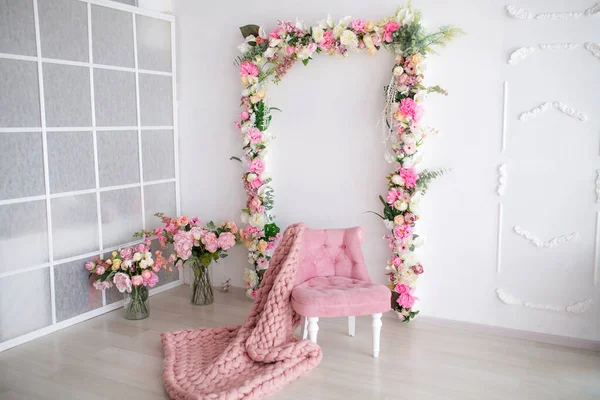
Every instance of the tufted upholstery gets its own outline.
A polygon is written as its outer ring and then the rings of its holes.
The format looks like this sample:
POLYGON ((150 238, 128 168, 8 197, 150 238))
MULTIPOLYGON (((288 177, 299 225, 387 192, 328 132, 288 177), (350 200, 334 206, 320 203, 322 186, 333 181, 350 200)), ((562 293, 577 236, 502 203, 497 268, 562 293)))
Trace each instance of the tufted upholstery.
POLYGON ((388 288, 382 285, 372 283, 367 271, 361 249, 361 243, 364 237, 364 231, 359 227, 345 229, 319 230, 305 229, 300 258, 300 263, 295 282, 296 284, 292 293, 292 305, 295 311, 301 315, 315 317, 331 317, 350 316, 381 313, 389 310, 391 293, 388 288))

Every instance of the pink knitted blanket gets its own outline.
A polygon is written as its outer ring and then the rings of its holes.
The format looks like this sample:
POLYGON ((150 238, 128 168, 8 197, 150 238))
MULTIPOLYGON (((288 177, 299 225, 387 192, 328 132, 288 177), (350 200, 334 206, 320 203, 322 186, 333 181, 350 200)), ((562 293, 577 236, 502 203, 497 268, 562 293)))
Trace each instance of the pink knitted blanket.
POLYGON ((320 348, 308 341, 301 341, 294 336, 293 330, 300 322, 300 316, 293 311, 290 300, 295 278, 303 234, 305 226, 297 223, 287 229, 270 262, 270 267, 265 274, 258 296, 246 320, 243 325, 214 328, 204 328, 162 333, 162 340, 164 351, 164 378, 165 388, 171 399, 182 400, 220 399, 224 400, 243 399, 261 399, 280 390, 284 386, 318 365, 322 356, 320 348))

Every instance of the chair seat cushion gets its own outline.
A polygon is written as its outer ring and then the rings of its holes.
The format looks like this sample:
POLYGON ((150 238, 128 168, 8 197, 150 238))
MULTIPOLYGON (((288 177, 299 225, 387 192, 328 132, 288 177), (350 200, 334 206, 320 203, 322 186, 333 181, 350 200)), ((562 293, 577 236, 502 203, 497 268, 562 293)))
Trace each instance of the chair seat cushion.
POLYGON ((354 316, 387 312, 391 306, 391 291, 385 286, 351 278, 336 276, 327 277, 314 277, 295 287, 292 292, 292 305, 294 310, 302 316, 315 317, 331 317, 354 316))

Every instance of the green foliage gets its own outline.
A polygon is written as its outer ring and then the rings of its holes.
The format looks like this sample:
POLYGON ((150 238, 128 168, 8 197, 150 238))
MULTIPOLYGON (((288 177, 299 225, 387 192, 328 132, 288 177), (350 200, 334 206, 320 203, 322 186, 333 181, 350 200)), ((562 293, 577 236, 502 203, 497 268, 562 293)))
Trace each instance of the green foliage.
POLYGON ((437 32, 431 33, 419 23, 414 23, 396 31, 392 36, 393 42, 386 45, 395 52, 402 52, 405 54, 419 53, 423 55, 430 54, 436 54, 434 46, 444 47, 455 38, 465 34, 462 29, 447 25, 439 28, 437 32))
POLYGON ((246 38, 251 35, 256 37, 259 36, 259 25, 250 24, 246 25, 239 28, 241 32, 243 37, 246 38))
POLYGON ((380 194, 379 198, 384 207, 384 219, 390 220, 394 220, 394 218, 398 215, 404 214, 403 213, 403 212, 396 209, 386 202, 380 194))
POLYGON ((265 239, 269 240, 270 239, 274 237, 280 232, 280 228, 274 222, 265 225, 264 228, 265 239))
POLYGON ((416 188, 421 191, 423 195, 427 192, 430 183, 435 179, 444 175, 450 171, 446 169, 437 169, 435 170, 424 170, 419 173, 419 177, 416 183, 416 188))

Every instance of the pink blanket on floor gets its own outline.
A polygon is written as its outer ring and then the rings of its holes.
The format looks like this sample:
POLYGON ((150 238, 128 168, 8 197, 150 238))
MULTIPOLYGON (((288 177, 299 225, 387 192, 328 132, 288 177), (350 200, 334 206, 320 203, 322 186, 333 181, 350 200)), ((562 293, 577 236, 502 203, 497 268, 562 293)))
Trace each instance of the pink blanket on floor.
POLYGON ((292 331, 300 322, 300 316, 293 311, 290 298, 295 278, 303 234, 305 226, 297 223, 286 230, 265 274, 261 289, 244 325, 214 328, 206 328, 162 333, 162 340, 164 351, 164 378, 165 388, 171 399, 182 400, 220 399, 224 400, 243 399, 261 399, 278 391, 285 385, 318 365, 322 356, 320 348, 315 344, 297 339, 292 331))

